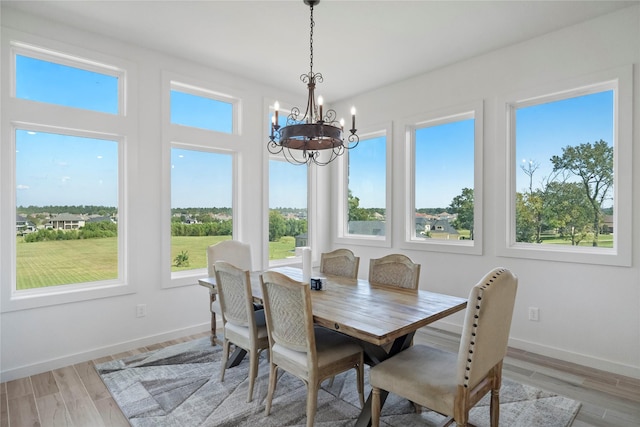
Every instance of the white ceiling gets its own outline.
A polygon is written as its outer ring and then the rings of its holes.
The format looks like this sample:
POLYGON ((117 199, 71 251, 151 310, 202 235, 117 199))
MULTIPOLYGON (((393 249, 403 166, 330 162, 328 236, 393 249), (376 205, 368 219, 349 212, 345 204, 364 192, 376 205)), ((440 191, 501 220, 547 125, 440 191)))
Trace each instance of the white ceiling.
MULTIPOLYGON (((323 73, 324 81, 315 92, 331 102, 519 42, 638 3, 634 1, 389 1, 323 0, 314 8, 314 71, 323 73)), ((298 76, 309 71, 309 8, 302 0, 220 1, 12 1, 2 0, 2 8, 13 8, 106 36, 161 51, 290 91, 305 93, 306 88, 298 76)))

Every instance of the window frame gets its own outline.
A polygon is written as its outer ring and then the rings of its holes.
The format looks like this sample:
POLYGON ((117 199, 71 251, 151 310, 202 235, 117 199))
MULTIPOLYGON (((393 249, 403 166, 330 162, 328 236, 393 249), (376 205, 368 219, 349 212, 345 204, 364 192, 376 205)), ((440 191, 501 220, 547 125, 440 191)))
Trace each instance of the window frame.
MULTIPOLYGON (((171 190, 171 149, 176 148, 232 155, 232 238, 241 240, 240 215, 241 186, 239 184, 240 142, 241 126, 242 98, 228 95, 231 91, 207 81, 200 80, 168 71, 162 71, 162 78, 162 161, 163 187, 171 190), (177 124, 171 122, 171 92, 175 87, 183 91, 188 88, 190 94, 228 102, 233 101, 233 134, 177 124)), ((161 288, 166 289, 193 285, 200 278, 207 276, 207 268, 202 268, 171 272, 171 191, 164 191, 161 197, 164 214, 161 219, 161 246, 162 272, 161 288)))
POLYGON ((348 233, 348 200, 349 160, 350 150, 347 150, 339 160, 337 186, 335 205, 336 209, 335 234, 334 243, 338 245, 360 245, 391 248, 393 225, 392 180, 392 170, 393 160, 392 156, 393 128, 392 121, 378 126, 370 126, 359 133, 360 139, 359 145, 353 149, 358 150, 360 144, 366 144, 366 140, 381 137, 385 137, 385 222, 385 236, 379 236, 352 234, 348 233))
POLYGON ((135 151, 131 149, 130 137, 135 133, 137 118, 129 112, 136 111, 137 95, 126 93, 126 86, 136 83, 137 75, 135 66, 128 61, 41 38, 14 30, 2 29, 3 39, 1 46, 2 72, 9 77, 2 82, 2 140, 8 142, 0 147, 0 157, 1 167, 0 186, 4 195, 0 210, 1 225, 0 234, 13 237, 0 239, 0 256, 1 312, 8 312, 136 293, 136 285, 129 282, 129 265, 127 252, 131 236, 128 230, 128 207, 126 190, 129 179, 128 164, 136 161, 135 151), (16 291, 16 257, 15 234, 16 198, 16 129, 44 132, 115 141, 118 145, 118 278, 96 282, 86 282, 16 291), (38 101, 16 98, 16 55, 21 55, 95 72, 118 77, 118 114, 114 114, 38 101))
POLYGON ((515 207, 517 166, 516 168, 515 113, 517 107, 535 105, 613 89, 614 95, 614 142, 614 230, 631 230, 632 194, 632 113, 633 91, 632 66, 626 66, 576 78, 556 82, 508 95, 497 101, 503 112, 499 117, 498 129, 502 130, 502 157, 505 162, 504 175, 500 181, 503 188, 501 204, 505 208, 498 211, 496 226, 498 240, 497 251, 498 256, 566 262, 621 266, 631 266, 632 254, 631 233, 616 233, 613 248, 576 247, 560 245, 541 245, 516 241, 515 207))
MULTIPOLYGON (((262 225, 263 233, 263 259, 261 264, 269 268, 291 265, 299 265, 302 261, 302 254, 297 250, 296 256, 291 258, 280 260, 269 260, 269 223, 270 201, 270 171, 269 164, 271 160, 277 161, 288 162, 283 154, 271 154, 265 147, 269 140, 271 125, 271 118, 274 112, 275 99, 268 99, 264 99, 263 145, 264 150, 263 187, 263 221, 262 225)), ((317 237, 315 224, 317 220, 316 199, 317 195, 312 190, 317 186, 317 167, 311 167, 304 165, 293 165, 291 166, 303 167, 307 167, 307 225, 308 245, 312 250, 312 262, 316 262, 319 258, 315 249, 318 240, 317 237)), ((293 104, 285 102, 279 101, 279 113, 280 117, 290 114, 293 104)))
POLYGON ((404 236, 400 246, 404 249, 420 250, 477 255, 482 255, 483 251, 483 140, 484 118, 484 100, 479 100, 465 104, 441 109, 403 120, 400 127, 404 130, 405 142, 404 146, 405 186, 405 197, 404 236), (450 240, 432 239, 418 240, 414 238, 415 232, 415 131, 420 128, 441 125, 474 118, 474 240, 450 240))
MULTIPOLYGON (((240 98, 229 95, 223 92, 207 88, 208 84, 197 85, 183 82, 186 79, 172 79, 170 82, 170 91, 176 91, 181 92, 195 96, 202 97, 216 101, 231 104, 232 108, 232 129, 231 133, 224 132, 174 123, 171 123, 170 109, 168 118, 171 125, 189 128, 198 129, 205 131, 218 133, 226 135, 237 135, 241 134, 240 119, 241 102, 240 98)), ((170 101, 170 93, 169 95, 169 103, 170 101)))

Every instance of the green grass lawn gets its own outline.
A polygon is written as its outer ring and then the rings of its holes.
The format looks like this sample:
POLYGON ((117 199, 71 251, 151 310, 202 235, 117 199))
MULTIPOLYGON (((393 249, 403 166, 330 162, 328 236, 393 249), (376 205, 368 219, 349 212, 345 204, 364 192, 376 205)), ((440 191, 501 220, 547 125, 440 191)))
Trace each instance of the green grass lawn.
MULTIPOLYGON (((100 281, 118 278, 117 263, 117 238, 109 238, 25 243, 22 238, 17 237, 17 289, 21 290, 66 284, 100 281)), ((171 255, 172 271, 180 271, 207 267, 206 250, 208 246, 231 238, 231 236, 196 236, 192 237, 174 236, 172 240, 171 255), (176 268, 174 260, 182 251, 187 251, 190 265, 176 268)), ((283 259, 294 255, 295 238, 287 236, 278 241, 269 243, 269 259, 283 259)))

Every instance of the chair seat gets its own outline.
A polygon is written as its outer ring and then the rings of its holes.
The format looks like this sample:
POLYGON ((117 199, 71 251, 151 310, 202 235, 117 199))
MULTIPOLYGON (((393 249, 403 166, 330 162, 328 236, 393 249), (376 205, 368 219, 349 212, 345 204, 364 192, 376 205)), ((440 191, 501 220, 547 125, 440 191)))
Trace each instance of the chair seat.
POLYGON ((370 373, 370 386, 382 388, 392 393, 398 394, 412 401, 425 406, 440 413, 451 413, 457 388, 456 378, 458 354, 423 345, 415 345, 371 368, 370 373))
MULTIPOLYGON (((248 327, 236 325, 229 322, 225 326, 225 331, 226 331, 240 337, 245 337, 248 341, 250 338, 250 333, 248 327)), ((263 326, 257 325, 257 339, 268 339, 268 334, 267 330, 266 325, 261 325, 263 326)))
MULTIPOLYGON (((318 370, 322 371, 325 368, 352 355, 359 355, 362 351, 362 347, 352 339, 346 336, 328 329, 320 327, 315 327, 314 330, 316 342, 318 370)), ((298 372, 304 376, 307 376, 307 354, 304 352, 291 350, 286 348, 281 345, 275 344, 270 351, 275 363, 279 362, 284 366, 290 366, 290 361, 293 361, 304 369, 298 372)))

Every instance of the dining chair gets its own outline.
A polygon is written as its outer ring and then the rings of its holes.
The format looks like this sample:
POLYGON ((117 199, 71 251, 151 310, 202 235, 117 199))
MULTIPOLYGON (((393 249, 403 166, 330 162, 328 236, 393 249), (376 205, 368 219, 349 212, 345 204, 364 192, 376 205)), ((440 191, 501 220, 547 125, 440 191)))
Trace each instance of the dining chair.
POLYGON ((358 275, 359 264, 360 258, 355 256, 351 250, 342 248, 333 251, 321 254, 320 267, 320 273, 328 275, 340 276, 357 279, 358 275))
MULTIPOLYGON (((224 240, 207 248, 207 263, 208 277, 215 277, 215 271, 214 266, 216 261, 225 261, 243 270, 247 270, 251 271, 252 265, 251 249, 250 245, 236 240, 224 240)), ((220 305, 216 298, 216 290, 210 292, 210 300, 209 304, 211 313, 211 332, 212 330, 211 341, 213 346, 215 343, 217 326, 216 315, 221 316, 222 313, 220 305)))
POLYGON ((258 370, 258 357, 261 351, 269 347, 268 335, 264 315, 258 315, 254 310, 249 271, 243 270, 223 261, 216 261, 215 266, 215 274, 222 315, 223 328, 224 332, 222 365, 220 379, 223 383, 231 343, 247 351, 250 357, 248 402, 252 401, 255 380, 258 370))
POLYGON ((510 328, 518 282, 517 277, 505 268, 496 268, 488 273, 470 291, 458 353, 423 345, 415 345, 371 368, 369 378, 372 389, 372 426, 377 427, 380 421, 381 402, 389 391, 448 417, 441 426, 449 425, 454 421, 460 426, 468 426, 469 411, 483 396, 490 392, 490 426, 497 427, 499 422, 499 392, 501 385, 503 360, 506 354, 510 328))
POLYGON ((374 285, 409 289, 418 290, 420 271, 421 265, 414 263, 408 256, 401 254, 391 254, 380 258, 370 260, 369 273, 369 282, 374 285))
POLYGON ((307 387, 307 398, 306 411, 308 427, 313 426, 317 405, 318 390, 323 380, 350 369, 357 369, 357 385, 361 406, 364 406, 364 368, 362 348, 349 337, 326 328, 314 327, 312 309, 310 285, 292 279, 278 272, 268 271, 261 275, 261 282, 270 347, 270 362, 269 385, 266 403, 265 414, 269 416, 279 368, 301 379, 307 387))

